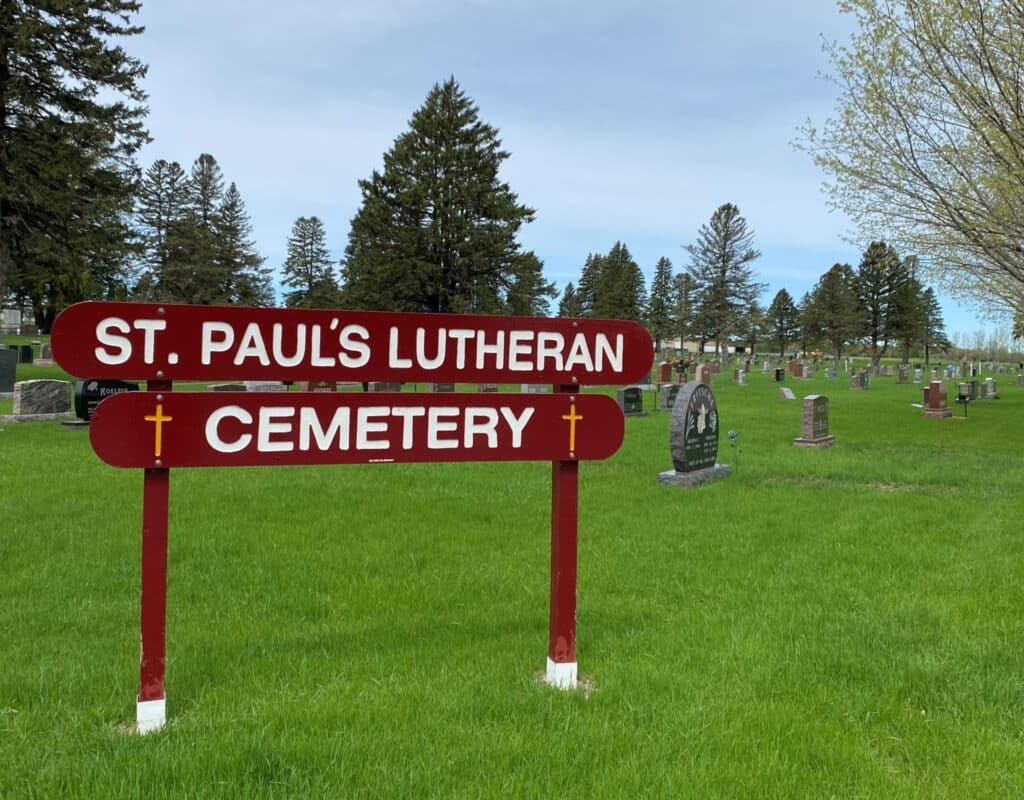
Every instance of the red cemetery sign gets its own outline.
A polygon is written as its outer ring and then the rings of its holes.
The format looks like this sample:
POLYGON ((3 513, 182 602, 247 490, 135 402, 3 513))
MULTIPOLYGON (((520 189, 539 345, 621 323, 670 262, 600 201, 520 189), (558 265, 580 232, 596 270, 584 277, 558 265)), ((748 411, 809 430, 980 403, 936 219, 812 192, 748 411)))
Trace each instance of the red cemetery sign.
POLYGON ((52 328, 53 357, 69 373, 86 379, 146 378, 148 392, 118 394, 101 401, 93 416, 89 437, 101 459, 116 466, 144 468, 142 537, 141 650, 137 720, 140 733, 158 729, 166 723, 165 677, 167 546, 170 467, 482 460, 551 460, 552 467, 551 566, 547 682, 563 688, 575 687, 578 460, 608 458, 622 444, 624 425, 621 410, 608 396, 579 394, 581 384, 629 384, 650 374, 654 344, 642 325, 620 321, 87 302, 65 309, 52 328), (174 393, 172 380, 346 380, 384 382, 552 383, 553 394, 458 394, 174 393))
POLYGON ((291 380, 300 375, 306 380, 432 381, 543 383, 567 385, 621 385, 648 376, 654 355, 650 336, 642 326, 632 321, 350 311, 341 311, 94 302, 70 306, 57 319, 52 330, 54 360, 74 376, 171 380, 291 380))
POLYGON ((616 452, 623 441, 624 421, 617 403, 609 396, 576 394, 482 394, 452 393, 440 398, 432 394, 404 394, 240 393, 128 392, 106 399, 95 411, 89 433, 94 450, 109 465, 128 468, 479 461, 605 459, 616 452))

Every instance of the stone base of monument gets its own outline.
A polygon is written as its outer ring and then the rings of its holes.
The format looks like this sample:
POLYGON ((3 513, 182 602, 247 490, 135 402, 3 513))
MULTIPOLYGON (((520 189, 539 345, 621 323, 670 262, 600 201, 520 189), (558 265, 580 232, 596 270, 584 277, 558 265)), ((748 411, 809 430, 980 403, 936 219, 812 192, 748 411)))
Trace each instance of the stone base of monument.
POLYGON ((61 420, 61 427, 68 429, 79 429, 86 430, 89 428, 90 422, 87 420, 73 419, 75 420, 61 420))
POLYGON ((926 408, 923 414, 927 417, 944 418, 950 417, 954 414, 950 408, 946 407, 947 408, 934 409, 926 408))
POLYGON ((680 486, 684 487, 697 486, 723 478, 731 474, 731 465, 716 464, 712 467, 696 470, 689 472, 680 472, 673 469, 659 473, 658 482, 663 485, 680 486))
POLYGON ((824 448, 831 447, 835 442, 835 436, 828 436, 816 439, 808 439, 801 437, 796 438, 793 442, 794 446, 813 448, 824 448))
POLYGON ((33 422, 71 420, 75 418, 71 412, 64 412, 62 413, 22 414, 0 416, 0 423, 33 422))

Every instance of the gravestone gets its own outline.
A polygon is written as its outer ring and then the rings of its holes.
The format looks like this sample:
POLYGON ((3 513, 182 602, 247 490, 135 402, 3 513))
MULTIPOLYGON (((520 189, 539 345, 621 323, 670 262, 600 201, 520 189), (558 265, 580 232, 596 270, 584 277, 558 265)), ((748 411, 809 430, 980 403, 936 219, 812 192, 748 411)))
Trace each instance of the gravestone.
POLYGON ((835 367, 829 367, 826 371, 826 378, 830 380, 836 379, 837 375, 837 371, 835 367))
POLYGON ((969 397, 971 401, 979 399, 979 381, 975 379, 968 382, 969 388, 969 397))
POLYGON ((18 356, 18 363, 25 364, 32 364, 34 359, 33 349, 31 345, 28 344, 16 345, 18 356))
POLYGON ((909 367, 906 365, 900 365, 898 369, 897 384, 905 384, 908 382, 909 372, 909 367))
POLYGON ((814 374, 812 369, 805 365, 803 369, 803 373, 802 378, 804 380, 811 380, 814 374))
POLYGON ((762 373, 767 374, 771 372, 771 362, 767 360, 762 362, 762 373))
POLYGON ((982 393, 981 395, 983 399, 990 399, 997 396, 996 380, 993 378, 986 378, 982 384, 982 393))
POLYGON ((738 368, 737 368, 733 370, 733 380, 738 382, 740 380, 740 376, 742 372, 742 369, 738 368))
POLYGON ((669 384, 671 385, 662 386, 659 391, 659 401, 658 410, 671 410, 673 407, 681 387, 679 384, 669 384))
POLYGON ((794 440, 794 445, 802 447, 822 448, 833 446, 836 437, 829 435, 829 404, 827 396, 811 395, 803 399, 801 436, 794 440))
POLYGON ((719 422, 716 402, 710 388, 704 384, 695 382, 681 388, 674 405, 670 425, 669 445, 674 469, 660 473, 658 477, 659 483, 676 486, 695 486, 724 477, 731 472, 731 467, 717 463, 719 431, 719 422))
POLYGON ((788 400, 792 400, 796 399, 793 391, 787 387, 781 387, 780 390, 780 399, 788 400))
POLYGON ((746 385, 746 371, 742 370, 738 370, 737 381, 738 385, 746 385))
POLYGON ((481 393, 490 393, 497 392, 499 387, 497 383, 478 383, 477 387, 477 391, 481 393))
POLYGON ((791 364, 791 372, 794 378, 799 379, 803 377, 804 371, 804 365, 799 363, 793 362, 791 364))
POLYGON ((52 361, 52 349, 50 344, 44 343, 40 345, 40 360, 45 360, 52 361))
POLYGON ((452 382, 436 382, 428 384, 428 391, 432 393, 448 393, 455 392, 455 384, 452 382))
POLYGON ((914 383, 922 383, 923 379, 923 370, 919 368, 914 370, 914 383))
POLYGON ((784 379, 784 370, 778 367, 775 371, 775 382, 782 382, 784 379))
POLYGON ((521 393, 546 393, 550 391, 551 387, 547 384, 521 384, 521 393))
POLYGON ((367 391, 372 392, 400 392, 402 384, 399 382, 370 382, 367 387, 367 391))
POLYGON ((20 331, 21 335, 26 336, 39 336, 39 330, 37 326, 30 324, 22 324, 20 327, 20 331))
POLYGON ((688 381, 687 373, 685 371, 681 371, 676 373, 676 381, 677 385, 682 385, 687 383, 688 381))
POLYGON ((859 390, 862 388, 860 375, 853 375, 850 379, 850 390, 859 390))
POLYGON ((658 374, 658 383, 672 383, 672 374, 673 372, 671 363, 667 361, 663 361, 658 364, 657 376, 658 374))
POLYGON ((943 418, 952 416, 952 411, 948 406, 946 401, 947 397, 947 390, 945 382, 939 380, 931 382, 928 391, 928 402, 924 411, 925 416, 932 417, 943 418))
POLYGON ((115 380, 105 380, 89 379, 76 381, 74 391, 74 412, 79 419, 89 421, 101 401, 107 397, 129 391, 139 391, 140 387, 138 383, 115 380))
POLYGON ((66 381, 43 379, 17 382, 14 387, 14 395, 13 414, 15 418, 49 419, 67 416, 71 409, 70 383, 66 381))
POLYGON ((0 395, 9 394, 13 393, 15 384, 17 363, 17 354, 14 350, 8 349, 0 349, 0 395))
POLYGON ((625 417, 631 417, 646 416, 648 413, 643 410, 643 390, 637 386, 629 386, 617 390, 617 401, 625 417))
POLYGON ((245 386, 237 383, 217 383, 215 384, 209 384, 208 389, 210 391, 232 391, 236 392, 245 391, 245 386))
POLYGON ((244 384, 246 392, 283 392, 287 391, 287 386, 281 381, 245 381, 244 384))
POLYGON ((869 374, 867 370, 862 370, 859 376, 860 384, 860 389, 865 389, 869 388, 869 374))
POLYGON ((319 381, 309 381, 305 382, 300 386, 300 390, 315 393, 328 393, 337 391, 337 383, 334 381, 317 380, 319 381))

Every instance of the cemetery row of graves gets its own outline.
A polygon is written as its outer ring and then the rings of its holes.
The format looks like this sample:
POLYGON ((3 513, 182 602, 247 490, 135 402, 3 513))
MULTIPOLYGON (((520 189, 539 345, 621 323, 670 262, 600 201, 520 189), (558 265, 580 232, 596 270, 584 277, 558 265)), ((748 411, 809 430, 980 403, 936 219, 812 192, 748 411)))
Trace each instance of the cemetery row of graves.
MULTIPOLYGON (((548 606, 550 465, 533 462, 173 470, 167 625, 169 726, 147 737, 129 736, 138 666, 139 474, 103 465, 76 426, 110 387, 77 385, 35 345, 31 363, 17 363, 10 397, 0 398, 4 584, 0 591, 0 627, 10 645, 0 680, 0 796, 350 796, 644 796, 656 785, 672 796, 1006 797, 1024 792, 1019 764, 1020 675, 1024 669, 1024 547, 1019 540, 1023 390, 1015 365, 961 362, 939 368, 768 358, 712 363, 685 371, 657 363, 647 385, 587 389, 616 399, 626 417, 623 446, 613 457, 580 465, 578 691, 561 693, 542 681, 548 606), (720 479, 691 485, 661 479, 674 468, 673 406, 701 390, 713 393, 720 479), (60 380, 58 418, 12 423, 16 384, 60 380)), ((175 383, 175 389, 363 393, 363 385, 304 386, 175 383)), ((365 386, 365 391, 487 393, 493 386, 365 386)), ((501 385, 500 392, 551 391, 551 386, 501 385)))

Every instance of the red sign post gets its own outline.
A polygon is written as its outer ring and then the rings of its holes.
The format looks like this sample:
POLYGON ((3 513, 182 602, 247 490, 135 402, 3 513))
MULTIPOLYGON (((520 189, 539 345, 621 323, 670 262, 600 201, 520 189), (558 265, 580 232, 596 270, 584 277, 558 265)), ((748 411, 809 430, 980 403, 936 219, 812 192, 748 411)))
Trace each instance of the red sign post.
POLYGON ((552 539, 548 682, 565 689, 576 685, 575 637, 579 460, 608 458, 621 446, 624 427, 620 407, 607 396, 581 394, 583 385, 631 383, 649 377, 654 343, 643 327, 630 321, 561 319, 87 302, 70 307, 57 318, 51 335, 54 357, 66 371, 81 378, 131 378, 148 380, 147 391, 117 394, 99 403, 89 433, 96 454, 114 466, 144 469, 140 683, 136 716, 140 733, 158 729, 167 721, 164 685, 169 471, 171 467, 514 460, 552 461, 552 539), (552 383, 554 394, 456 394, 173 393, 172 380, 313 380, 552 383))

